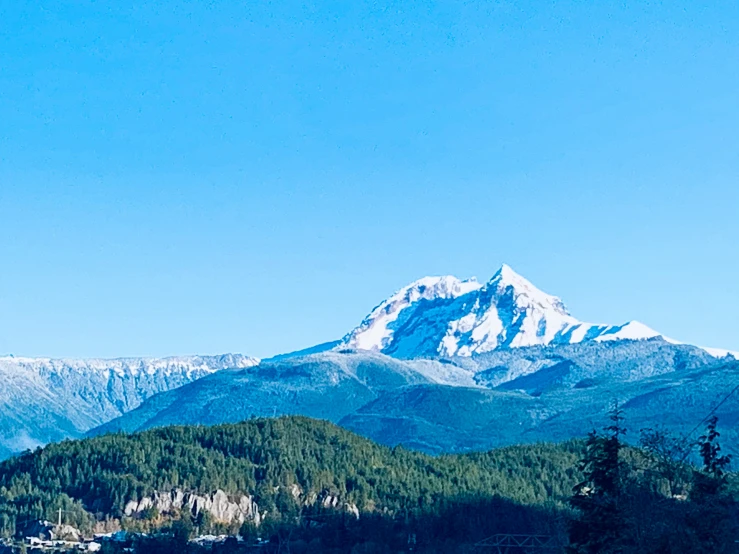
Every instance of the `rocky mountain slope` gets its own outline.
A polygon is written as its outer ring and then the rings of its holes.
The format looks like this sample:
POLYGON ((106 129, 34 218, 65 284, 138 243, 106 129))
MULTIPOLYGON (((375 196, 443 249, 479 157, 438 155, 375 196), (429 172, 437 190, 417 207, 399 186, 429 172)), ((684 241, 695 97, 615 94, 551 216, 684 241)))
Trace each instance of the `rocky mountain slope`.
MULTIPOLYGON (((461 280, 452 276, 423 278, 403 288, 377 306, 358 327, 347 334, 336 348, 350 348, 378 351, 401 358, 445 356, 469 356, 504 348, 540 345, 558 345, 594 341, 634 340, 660 337, 670 342, 675 342, 636 320, 618 325, 606 325, 581 322, 570 314, 561 300, 540 290, 508 266, 504 264, 488 283, 482 284, 474 280, 461 280)), ((720 357, 728 352, 710 350, 720 357)))
MULTIPOLYGON (((118 430, 133 431, 173 424, 211 424, 240 421, 255 416, 298 414, 327 419, 386 445, 401 444, 432 453, 477 450, 505 445, 581 437, 604 424, 607 412, 614 399, 623 405, 633 441, 638 439, 639 428, 660 425, 682 434, 697 423, 739 380, 739 362, 730 357, 718 360, 700 348, 672 344, 657 338, 638 341, 590 342, 572 345, 527 347, 497 351, 478 356, 403 361, 378 353, 358 351, 329 352, 265 363, 255 367, 218 373, 150 399, 137 409, 91 432, 95 434, 118 430)), ((734 423, 739 417, 739 397, 727 401, 718 413, 725 425, 726 445, 729 450, 739 450, 739 440, 734 423)))
MULTIPOLYGON (((378 353, 348 353, 326 352, 319 354, 269 362, 252 367, 224 371, 151 398, 136 409, 96 429, 95 434, 113 431, 133 431, 172 424, 213 424, 242 421, 253 416, 270 416, 296 414, 336 421, 378 397, 383 393, 413 385, 430 384, 435 382, 416 369, 414 362, 401 361, 378 353)), ((441 364, 431 361, 431 365, 441 364)))
POLYGON ((140 358, 109 360, 65 360, 0 357, 0 458, 19 451, 66 438, 80 436, 88 430, 135 408, 154 394, 170 390, 225 368, 254 366, 259 360, 240 355, 204 356, 153 359, 140 358))

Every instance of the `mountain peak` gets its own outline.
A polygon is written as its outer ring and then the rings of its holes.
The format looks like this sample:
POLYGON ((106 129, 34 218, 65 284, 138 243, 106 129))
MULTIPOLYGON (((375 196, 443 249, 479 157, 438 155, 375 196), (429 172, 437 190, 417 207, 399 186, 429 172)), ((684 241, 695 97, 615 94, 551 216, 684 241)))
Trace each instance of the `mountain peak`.
POLYGON ((433 277, 424 277, 400 289, 373 309, 358 327, 345 336, 339 346, 367 350, 383 350, 392 340, 394 330, 400 323, 399 317, 411 307, 415 306, 424 301, 431 302, 446 301, 454 299, 480 289, 482 285, 474 279, 462 280, 456 277, 448 275, 433 277))
POLYGON ((516 299, 525 308, 527 304, 545 310, 553 310, 558 314, 565 317, 570 317, 569 313, 561 299, 555 296, 546 293, 534 285, 528 280, 516 272, 508 264, 503 264, 499 270, 493 276, 486 286, 495 288, 501 292, 510 287, 513 289, 516 299))
POLYGON ((509 264, 503 263, 496 273, 493 275, 492 279, 501 278, 505 279, 518 278, 522 278, 509 264))
POLYGON ((463 280, 451 275, 443 276, 427 276, 417 280, 396 292, 391 298, 394 299, 407 295, 413 291, 425 297, 434 297, 438 296, 446 298, 464 294, 481 286, 474 278, 463 280))
POLYGON ((401 289, 377 306, 360 325, 344 337, 337 348, 347 347, 363 350, 373 350, 400 357, 449 356, 468 356, 497 349, 541 345, 571 344, 584 341, 633 340, 660 337, 659 333, 636 321, 620 325, 599 325, 581 322, 572 316, 558 297, 545 293, 504 263, 488 282, 482 285, 475 280, 462 280, 452 276, 422 278, 401 289))
POLYGON ((507 286, 512 286, 517 289, 541 291, 528 280, 516 272, 507 264, 503 264, 490 280, 489 283, 500 283, 507 286))

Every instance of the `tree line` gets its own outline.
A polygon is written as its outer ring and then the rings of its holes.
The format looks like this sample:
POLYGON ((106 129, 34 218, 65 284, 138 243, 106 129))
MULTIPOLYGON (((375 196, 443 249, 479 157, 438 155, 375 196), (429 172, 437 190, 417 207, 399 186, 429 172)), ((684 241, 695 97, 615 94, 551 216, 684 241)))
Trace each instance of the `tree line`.
POLYGON ((608 429, 590 434, 585 441, 507 447, 488 452, 437 456, 379 445, 327 422, 294 416, 215 426, 167 427, 134 434, 116 434, 50 445, 0 463, 0 536, 22 536, 28 521, 53 520, 61 508, 66 522, 88 533, 119 528, 148 533, 146 537, 104 546, 111 554, 127 548, 145 552, 198 552, 200 547, 187 542, 196 534, 229 534, 237 537, 220 546, 219 550, 305 553, 470 552, 476 542, 498 533, 548 534, 574 554, 692 552, 735 552, 737 541, 736 476, 728 470, 729 458, 721 454, 718 422, 710 419, 705 433, 695 445, 656 429, 642 430, 638 447, 626 445, 623 415, 615 409, 608 429), (175 489, 207 495, 220 489, 231 495, 253 496, 265 518, 259 524, 216 521, 206 512, 177 511, 161 515, 154 508, 128 518, 123 511, 128 502, 175 489), (341 500, 336 507, 325 507, 314 499, 328 495, 341 500), (359 518, 341 507, 347 504, 357 507, 359 518))

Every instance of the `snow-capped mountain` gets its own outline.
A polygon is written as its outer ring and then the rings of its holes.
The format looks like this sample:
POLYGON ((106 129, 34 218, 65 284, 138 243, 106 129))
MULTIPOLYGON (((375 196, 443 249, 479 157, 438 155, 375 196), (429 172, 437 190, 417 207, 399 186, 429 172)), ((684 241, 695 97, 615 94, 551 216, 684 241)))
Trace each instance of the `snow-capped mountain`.
POLYGON ((52 441, 75 436, 137 407, 145 400, 155 394, 173 389, 223 369, 252 367, 259 361, 246 356, 229 354, 222 356, 201 356, 161 358, 134 358, 110 360, 61 360, 33 358, 0 357, 0 459, 11 453, 52 441))
MULTIPOLYGON (((670 342, 675 342, 638 321, 631 321, 621 325, 606 325, 581 322, 570 314, 561 300, 542 291, 504 264, 485 285, 474 280, 461 280, 452 276, 426 277, 403 288, 375 308, 358 327, 345 336, 337 347, 377 351, 401 357, 446 356, 468 356, 508 347, 573 344, 585 341, 637 340, 660 337, 670 342)), ((717 356, 727 355, 726 351, 706 350, 717 356)))
POLYGON ((258 359, 238 354, 226 354, 218 356, 176 356, 161 358, 71 359, 35 358, 8 356, 0 357, 0 369, 7 372, 12 371, 31 372, 39 374, 60 374, 71 373, 100 375, 109 378, 114 374, 122 378, 135 378, 143 374, 148 375, 162 374, 166 376, 181 375, 193 379, 226 368, 241 368, 250 367, 259 363, 258 359))
MULTIPOLYGON (((641 428, 659 425, 678 434, 689 432, 739 381, 739 361, 717 359, 698 347, 672 344, 658 338, 635 341, 585 341, 575 344, 498 349, 477 356, 403 360, 372 351, 331 351, 262 362, 259 366, 233 371, 222 371, 148 399, 140 407, 90 432, 94 434, 118 431, 130 432, 168 425, 213 424, 242 421, 252 416, 274 417, 288 413, 330 420, 391 447, 399 444, 433 453, 480 450, 503 445, 584 437, 591 429, 604 427, 611 402, 618 398, 633 438, 641 428)), ((734 395, 716 412, 724 423, 722 442, 730 452, 739 452, 739 429, 731 424, 739 418, 739 397, 734 395)))
MULTIPOLYGON (((691 398, 695 410, 713 406, 726 386, 726 367, 739 372, 739 365, 723 351, 682 345, 635 321, 620 325, 603 325, 581 322, 569 313, 560 298, 545 293, 505 265, 486 283, 452 277, 426 277, 400 290, 376 307, 362 323, 341 340, 261 361, 240 355, 165 358, 161 359, 64 360, 0 357, 0 458, 45 443, 81 435, 106 423, 102 429, 135 429, 171 423, 209 423, 240 420, 252 416, 297 413, 346 422, 348 426, 384 442, 393 443, 392 428, 401 417, 407 417, 407 439, 414 445, 413 433, 426 429, 428 445, 437 434, 456 432, 452 425, 443 432, 437 423, 418 424, 447 406, 465 406, 472 394, 490 412, 490 421, 517 420, 516 405, 527 414, 540 413, 545 420, 570 405, 572 427, 561 436, 577 436, 583 408, 590 415, 606 410, 598 402, 616 397, 625 400, 642 396, 641 382, 665 391, 666 384, 687 396, 695 392, 690 382, 706 378, 707 390, 691 398), (382 414, 395 410, 395 417, 386 420, 382 414), (504 405, 486 404, 490 399, 504 401, 504 405)), ((474 441, 447 438, 429 451, 466 448, 474 441)), ((506 440, 522 440, 539 435, 522 437, 512 431, 506 440)))

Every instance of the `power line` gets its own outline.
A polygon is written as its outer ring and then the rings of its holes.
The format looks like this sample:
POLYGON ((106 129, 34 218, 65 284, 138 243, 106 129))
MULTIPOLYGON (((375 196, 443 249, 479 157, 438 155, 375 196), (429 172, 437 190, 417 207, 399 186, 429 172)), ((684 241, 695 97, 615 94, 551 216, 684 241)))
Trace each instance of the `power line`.
MULTIPOLYGON (((685 437, 684 442, 686 443, 695 432, 703 425, 707 422, 712 415, 724 404, 725 404, 732 395, 739 390, 739 383, 714 407, 708 413, 685 437)), ((680 460, 682 463, 690 455, 691 451, 687 450, 685 455, 680 460)))

